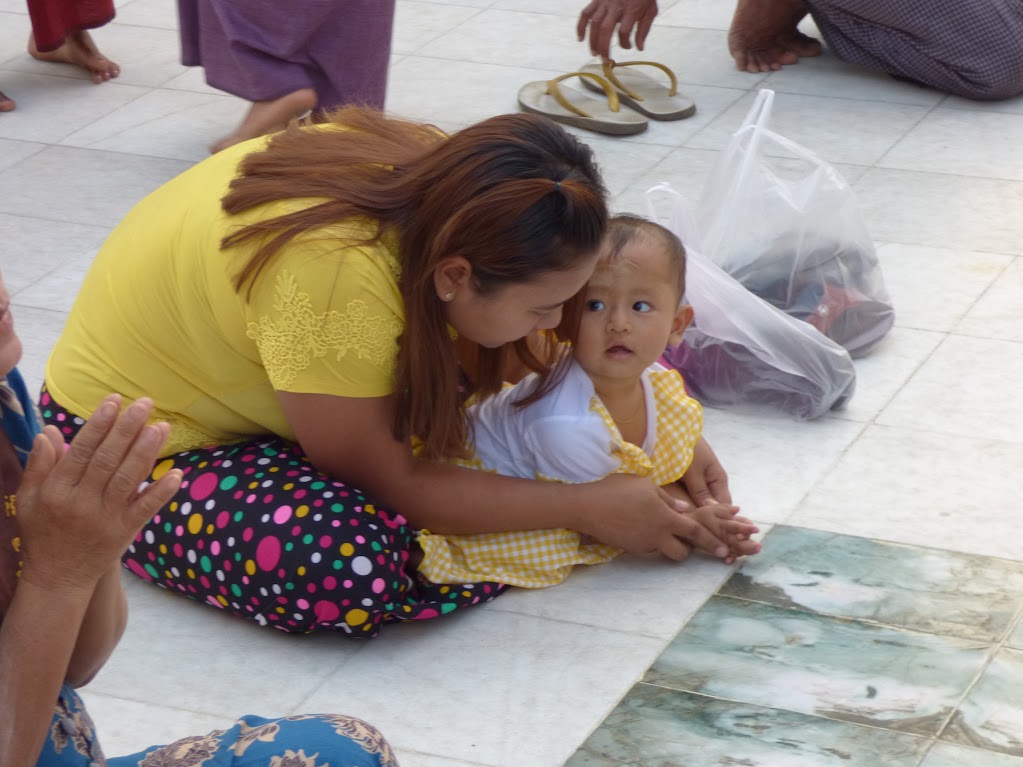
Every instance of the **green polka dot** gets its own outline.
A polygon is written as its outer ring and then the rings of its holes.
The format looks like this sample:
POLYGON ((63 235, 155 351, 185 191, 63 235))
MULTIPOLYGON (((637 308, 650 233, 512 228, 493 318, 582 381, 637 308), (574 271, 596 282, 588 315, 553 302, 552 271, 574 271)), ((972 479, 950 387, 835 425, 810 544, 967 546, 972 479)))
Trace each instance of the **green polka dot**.
POLYGON ((270 448, 263 448, 263 454, 268 457, 275 457, 277 454, 277 450, 270 448))
POLYGON ((371 548, 375 551, 379 552, 382 550, 382 546, 378 543, 380 542, 373 541, 372 543, 371 541, 371 548))
POLYGON ((442 614, 447 614, 458 608, 455 604, 450 603, 440 604, 440 609, 442 614))
POLYGON ((160 566, 164 566, 166 565, 166 561, 164 557, 160 556, 161 557, 157 557, 157 561, 160 566))
POLYGON ((241 511, 237 511, 234 515, 233 519, 236 523, 237 522, 241 521, 245 513, 241 511))
POLYGON ((198 460, 199 460, 200 456, 201 455, 197 454, 192 456, 189 459, 190 462, 194 462, 198 460))
POLYGON ((333 569, 338 570, 342 569, 344 563, 340 560, 334 560, 332 564, 333 569))
POLYGON ((234 559, 239 562, 242 560, 242 556, 241 552, 236 552, 234 555, 234 559))
POLYGON ((336 513, 340 513, 344 511, 345 507, 340 503, 333 503, 330 507, 331 511, 336 513))
POLYGON ((288 552, 292 551, 294 548, 294 543, 289 541, 289 542, 285 544, 284 550, 288 552))
POLYGON ((173 525, 169 522, 164 523, 164 531, 169 534, 172 530, 173 525))
POLYGON ((260 479, 265 476, 265 472, 258 472, 252 476, 256 479, 260 479))
POLYGON ((150 564, 148 563, 144 565, 144 568, 154 579, 159 578, 159 572, 150 564))
POLYGON ((211 561, 208 556, 203 556, 200 560, 200 566, 203 571, 207 573, 210 573, 212 569, 211 561))
POLYGON ((295 584, 290 582, 285 584, 285 589, 289 591, 291 591, 295 589, 295 584))
POLYGON ((453 599, 457 598, 458 594, 458 593, 454 591, 450 591, 447 595, 449 599, 453 599))
POLYGON ((310 488, 313 490, 318 490, 323 489, 327 484, 321 481, 317 481, 310 484, 310 488))
POLYGON ((237 597, 242 597, 242 592, 240 588, 237 584, 232 584, 230 588, 232 593, 237 597))
POLYGON ((221 490, 226 491, 232 489, 236 485, 238 481, 238 477, 233 475, 229 475, 222 479, 219 486, 221 490))
POLYGON ((313 542, 314 536, 311 534, 307 534, 303 536, 302 541, 305 545, 309 545, 313 542))
POLYGON ((51 418, 52 416, 52 411, 50 410, 47 410, 43 411, 43 417, 46 418, 51 418))

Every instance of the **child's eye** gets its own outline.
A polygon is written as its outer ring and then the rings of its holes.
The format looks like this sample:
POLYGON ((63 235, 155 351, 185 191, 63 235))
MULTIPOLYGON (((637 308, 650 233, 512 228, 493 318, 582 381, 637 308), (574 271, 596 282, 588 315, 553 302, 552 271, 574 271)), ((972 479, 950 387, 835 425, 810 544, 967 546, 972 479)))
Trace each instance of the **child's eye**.
POLYGON ((637 301, 633 306, 633 310, 639 312, 644 313, 648 312, 652 310, 652 306, 648 302, 644 301, 637 301))
POLYGON ((595 312, 605 310, 606 306, 604 302, 599 300, 591 300, 586 302, 586 306, 587 310, 595 312))

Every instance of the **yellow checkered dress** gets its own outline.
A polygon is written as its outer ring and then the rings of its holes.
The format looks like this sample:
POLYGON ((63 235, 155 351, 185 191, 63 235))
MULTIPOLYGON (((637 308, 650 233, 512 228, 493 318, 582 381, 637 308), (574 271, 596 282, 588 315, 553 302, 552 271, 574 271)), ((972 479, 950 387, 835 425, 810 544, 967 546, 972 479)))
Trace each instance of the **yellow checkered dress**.
MULTIPOLYGON (((418 539, 425 556, 418 570, 434 583, 464 583, 494 581, 529 588, 549 587, 561 583, 576 565, 606 563, 621 553, 620 549, 586 540, 577 532, 565 529, 538 530, 453 536, 434 535, 424 529, 418 539)), ((587 408, 589 418, 598 419, 611 456, 617 461, 617 469, 591 477, 593 481, 613 473, 623 473, 649 477, 661 486, 680 480, 692 461, 694 447, 702 431, 702 408, 687 395, 681 377, 676 371, 654 366, 646 371, 653 408, 656 438, 650 456, 640 447, 624 440, 610 414, 594 393, 587 408)), ((533 471, 535 478, 549 481, 576 482, 580 479, 533 471)), ((490 468, 478 458, 459 462, 485 471, 490 468)), ((580 429, 581 436, 600 433, 591 428, 580 429)))

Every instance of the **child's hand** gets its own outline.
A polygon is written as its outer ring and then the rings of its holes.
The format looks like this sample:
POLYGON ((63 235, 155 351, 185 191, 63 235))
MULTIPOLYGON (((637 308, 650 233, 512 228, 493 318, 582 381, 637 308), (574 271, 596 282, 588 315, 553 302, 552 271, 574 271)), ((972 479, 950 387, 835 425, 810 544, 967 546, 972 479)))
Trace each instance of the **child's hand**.
POLYGON ((709 505, 696 508, 692 508, 685 513, 698 522, 716 537, 725 542, 729 549, 728 555, 723 561, 728 564, 734 563, 738 557, 756 554, 761 550, 761 545, 749 538, 760 530, 748 519, 737 515, 740 507, 720 505, 709 505))

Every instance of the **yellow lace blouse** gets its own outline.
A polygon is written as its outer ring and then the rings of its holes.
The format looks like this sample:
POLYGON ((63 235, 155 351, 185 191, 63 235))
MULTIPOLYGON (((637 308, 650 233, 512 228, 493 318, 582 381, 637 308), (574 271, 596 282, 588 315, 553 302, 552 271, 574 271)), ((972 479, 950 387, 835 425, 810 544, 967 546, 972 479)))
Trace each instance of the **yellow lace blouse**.
POLYGON ((128 397, 151 396, 157 418, 169 420, 173 430, 164 454, 266 434, 295 438, 276 399, 275 390, 370 398, 389 394, 404 315, 398 284, 400 269, 396 236, 386 236, 374 246, 352 245, 376 230, 374 222, 354 221, 308 233, 282 250, 255 279, 250 299, 236 292, 230 280, 256 248, 248 245, 221 252, 220 239, 240 226, 319 203, 317 199, 280 200, 229 218, 219 205, 243 155, 263 147, 263 138, 220 152, 175 178, 142 200, 113 231, 94 261, 47 366, 46 381, 55 401, 78 415, 89 416, 104 395, 114 390, 128 397))

